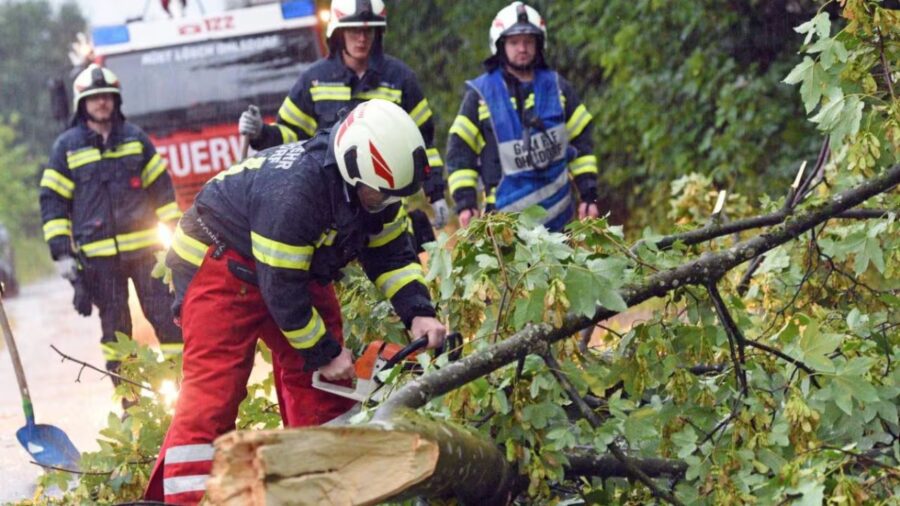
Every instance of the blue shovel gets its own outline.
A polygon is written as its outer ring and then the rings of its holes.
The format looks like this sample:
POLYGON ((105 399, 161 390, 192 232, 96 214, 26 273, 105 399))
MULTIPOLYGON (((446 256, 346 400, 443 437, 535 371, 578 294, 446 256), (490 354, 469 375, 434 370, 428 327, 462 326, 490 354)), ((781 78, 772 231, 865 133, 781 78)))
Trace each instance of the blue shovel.
POLYGON ((77 470, 79 465, 80 454, 66 434, 59 428, 51 425, 41 424, 35 424, 33 408, 24 373, 6 313, 0 301, 0 324, 14 367, 22 400, 26 421, 26 425, 18 430, 16 434, 18 440, 33 458, 36 463, 43 466, 77 470))

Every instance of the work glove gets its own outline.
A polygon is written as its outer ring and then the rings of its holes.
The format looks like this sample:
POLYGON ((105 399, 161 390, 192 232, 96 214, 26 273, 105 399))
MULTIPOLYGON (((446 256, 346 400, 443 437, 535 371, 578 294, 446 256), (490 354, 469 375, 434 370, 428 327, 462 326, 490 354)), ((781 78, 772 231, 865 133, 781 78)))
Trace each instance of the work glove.
POLYGON ((448 223, 450 215, 450 210, 445 198, 441 198, 431 204, 434 214, 434 219, 432 223, 435 228, 441 229, 448 223))
POLYGON ((91 315, 92 309, 92 303, 90 295, 88 291, 81 280, 78 280, 72 283, 74 289, 73 306, 80 315, 87 317, 91 315))
POLYGON ((258 138, 261 134, 263 126, 263 120, 258 107, 254 105, 250 105, 247 110, 242 113, 239 120, 239 133, 253 139, 258 138))
POLYGON ((63 278, 70 281, 70 282, 75 280, 77 276, 77 264, 74 258, 70 256, 62 256, 54 262, 58 274, 63 278))

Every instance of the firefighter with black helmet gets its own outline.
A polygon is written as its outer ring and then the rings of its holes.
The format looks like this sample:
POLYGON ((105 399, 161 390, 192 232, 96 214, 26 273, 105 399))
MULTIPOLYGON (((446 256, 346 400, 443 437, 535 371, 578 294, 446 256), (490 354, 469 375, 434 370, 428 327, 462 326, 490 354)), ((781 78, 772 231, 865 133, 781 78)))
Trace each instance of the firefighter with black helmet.
POLYGON ((444 196, 443 160, 434 145, 434 123, 430 106, 421 89, 416 75, 406 64, 383 52, 383 40, 387 22, 387 13, 383 0, 332 0, 326 32, 329 54, 304 71, 283 102, 274 124, 264 124, 258 110, 252 108, 242 114, 239 123, 239 131, 250 138, 252 147, 259 149, 310 138, 319 129, 330 127, 336 122, 341 111, 352 109, 356 104, 374 98, 386 100, 399 105, 414 119, 426 142, 429 164, 423 189, 433 208, 435 228, 442 228, 448 220, 450 211, 444 196))
POLYGON ((181 331, 173 320, 171 309, 172 298, 166 285, 150 275, 155 263, 154 253, 163 249, 158 230, 159 222, 174 226, 180 216, 164 161, 156 151, 147 135, 136 126, 124 120, 119 79, 109 69, 93 64, 78 74, 74 82, 74 113, 69 128, 56 139, 40 182, 40 203, 44 236, 59 274, 76 286, 74 304, 78 312, 87 316, 96 305, 101 320, 103 349, 108 371, 117 371, 121 358, 109 344, 116 342, 116 331, 131 336, 132 326, 128 304, 130 279, 134 285, 142 310, 154 329, 164 355, 180 355, 182 347, 181 331))
POLYGON ((354 402, 311 387, 313 370, 330 381, 353 378, 352 354, 343 345, 340 306, 329 286, 348 262, 358 258, 369 278, 390 302, 415 339, 427 336, 430 348, 441 347, 447 329, 438 321, 402 212, 402 199, 419 191, 428 165, 426 146, 417 125, 402 108, 389 101, 374 99, 358 105, 339 125, 319 132, 306 143, 291 143, 264 150, 216 176, 206 184, 180 222, 167 258, 182 305, 185 341, 184 378, 174 414, 144 498, 187 506, 202 501, 212 464, 214 438, 234 428, 239 405, 244 397, 258 338, 271 350, 276 390, 284 425, 294 427, 321 424, 346 412, 354 402))
POLYGON ((538 204, 547 211, 543 224, 550 230, 559 232, 576 214, 579 219, 598 216, 597 193, 598 167, 591 140, 591 115, 579 99, 572 85, 549 67, 544 52, 547 45, 547 26, 537 10, 516 0, 497 12, 489 30, 490 56, 484 63, 486 73, 468 82, 459 113, 451 127, 447 150, 448 182, 462 227, 480 213, 477 198, 479 183, 484 187, 484 210, 517 212, 538 204), (578 191, 578 203, 571 187, 573 181, 578 191))

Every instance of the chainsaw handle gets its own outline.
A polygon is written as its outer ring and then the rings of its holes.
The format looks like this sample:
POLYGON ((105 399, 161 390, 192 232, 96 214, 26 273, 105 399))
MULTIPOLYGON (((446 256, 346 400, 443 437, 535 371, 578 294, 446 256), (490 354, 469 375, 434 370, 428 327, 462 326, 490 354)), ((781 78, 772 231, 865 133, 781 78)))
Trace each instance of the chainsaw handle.
POLYGON ((314 371, 312 375, 312 386, 317 389, 336 395, 358 400, 355 395, 356 393, 356 388, 335 384, 321 379, 321 375, 319 371, 314 371))
POLYGON ((410 355, 428 346, 428 337, 424 336, 413 341, 404 347, 389 359, 385 363, 381 370, 388 370, 407 358, 410 355))

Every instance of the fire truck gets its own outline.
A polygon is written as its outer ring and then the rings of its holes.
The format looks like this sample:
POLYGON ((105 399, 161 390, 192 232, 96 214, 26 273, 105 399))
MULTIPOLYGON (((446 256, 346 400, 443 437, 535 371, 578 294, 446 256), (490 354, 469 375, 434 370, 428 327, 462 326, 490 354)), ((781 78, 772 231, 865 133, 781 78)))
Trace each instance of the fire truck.
POLYGON ((94 27, 91 36, 96 61, 114 71, 122 81, 123 111, 130 122, 137 124, 149 134, 161 156, 167 159, 179 206, 185 211, 204 183, 218 172, 226 169, 240 157, 241 141, 237 129, 237 119, 250 103, 257 105, 266 119, 272 121, 285 96, 301 72, 324 54, 325 49, 321 23, 313 0, 291 0, 252 6, 199 17, 130 22, 126 24, 94 27))

